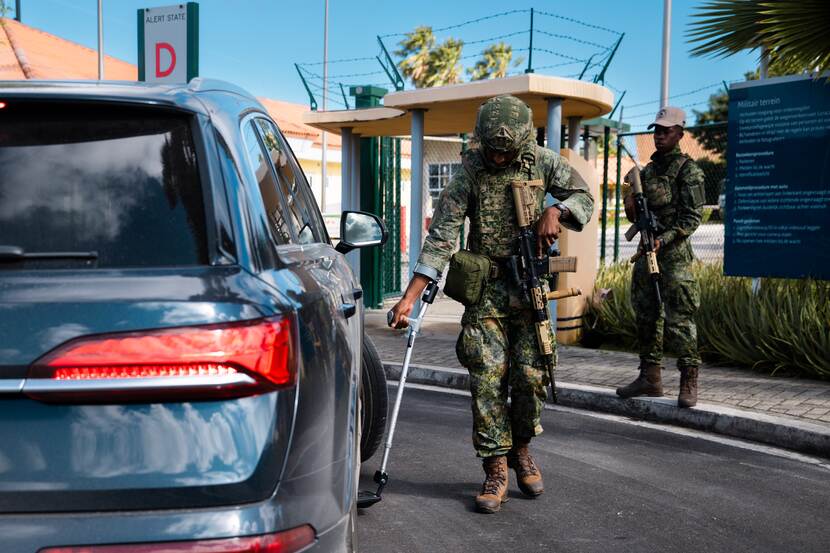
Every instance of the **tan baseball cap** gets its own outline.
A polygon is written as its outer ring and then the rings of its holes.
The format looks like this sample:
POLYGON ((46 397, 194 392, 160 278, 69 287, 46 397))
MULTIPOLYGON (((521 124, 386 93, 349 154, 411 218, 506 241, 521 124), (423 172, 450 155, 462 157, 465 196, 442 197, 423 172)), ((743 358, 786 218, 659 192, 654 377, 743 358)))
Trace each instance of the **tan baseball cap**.
POLYGON ((684 129, 686 122, 686 115, 683 109, 671 106, 665 106, 659 110, 653 123, 648 126, 648 130, 657 125, 668 127, 677 125, 684 129))

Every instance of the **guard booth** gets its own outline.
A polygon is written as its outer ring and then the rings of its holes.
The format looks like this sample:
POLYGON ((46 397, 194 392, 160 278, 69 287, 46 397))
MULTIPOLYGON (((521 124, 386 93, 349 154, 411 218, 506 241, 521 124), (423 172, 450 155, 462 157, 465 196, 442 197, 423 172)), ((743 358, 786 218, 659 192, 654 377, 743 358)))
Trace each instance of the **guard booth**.
MULTIPOLYGON (((503 94, 511 94, 524 100, 533 109, 535 126, 542 130, 540 137, 547 147, 560 152, 588 185, 595 199, 600 199, 599 176, 594 169, 577 151, 581 121, 600 117, 612 110, 614 93, 602 85, 578 80, 529 73, 519 76, 438 87, 392 92, 379 98, 381 89, 353 87, 354 95, 368 93, 355 110, 317 111, 306 112, 303 116, 304 123, 327 132, 340 133, 343 145, 342 180, 344 209, 363 208, 384 215, 378 205, 385 196, 382 187, 371 179, 377 173, 370 158, 366 157, 366 171, 361 153, 364 147, 374 153, 378 143, 365 140, 411 136, 411 172, 410 211, 407 215, 408 231, 409 277, 416 263, 423 242, 424 136, 457 136, 473 129, 478 108, 486 99, 503 94), (563 122, 568 126, 568 146, 562 148, 563 122)), ((559 287, 579 287, 587 295, 593 288, 598 268, 598 217, 594 216, 581 233, 565 231, 559 240, 562 255, 579 257, 578 272, 560 274, 559 287)), ((585 300, 573 299, 559 302, 551 312, 558 314, 557 338, 562 344, 578 341, 585 300)), ((373 256, 367 256, 359 261, 352 259, 352 266, 359 270, 364 288, 377 286, 377 277, 364 274, 368 270, 377 276, 378 262, 373 256)), ((376 302, 367 302, 368 307, 378 306, 376 302)))

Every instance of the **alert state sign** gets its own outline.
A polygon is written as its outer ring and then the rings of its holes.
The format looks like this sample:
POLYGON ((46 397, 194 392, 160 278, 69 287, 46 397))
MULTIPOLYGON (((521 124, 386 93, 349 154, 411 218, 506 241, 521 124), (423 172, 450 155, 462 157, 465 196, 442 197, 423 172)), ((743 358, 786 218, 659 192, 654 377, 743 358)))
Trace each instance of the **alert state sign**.
POLYGON ((154 82, 185 83, 198 75, 198 3, 190 2, 186 4, 142 9, 138 10, 138 51, 139 81, 154 82))

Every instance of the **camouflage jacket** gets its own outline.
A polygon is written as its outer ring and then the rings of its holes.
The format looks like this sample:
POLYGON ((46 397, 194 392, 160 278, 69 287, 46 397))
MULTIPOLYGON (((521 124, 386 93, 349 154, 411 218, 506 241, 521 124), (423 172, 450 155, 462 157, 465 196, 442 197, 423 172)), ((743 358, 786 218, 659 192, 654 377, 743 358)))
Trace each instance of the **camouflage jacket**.
POLYGON ((570 217, 561 221, 563 226, 579 231, 589 220, 593 211, 593 198, 585 183, 576 174, 572 177, 570 167, 564 158, 551 150, 532 144, 522 150, 513 163, 503 170, 488 171, 477 147, 462 153, 463 170, 456 173, 441 194, 424 244, 415 271, 431 278, 439 278, 456 246, 463 220, 468 216, 471 223, 468 249, 492 257, 504 257, 515 253, 515 240, 518 235, 514 203, 510 184, 511 180, 527 180, 542 179, 545 189, 539 188, 537 218, 543 210, 546 192, 562 203, 570 210, 570 217))
POLYGON ((651 156, 652 161, 643 169, 641 176, 643 191, 650 209, 655 215, 661 228, 659 238, 664 246, 680 241, 691 235, 698 227, 702 219, 702 207, 704 203, 704 174, 697 164, 677 147, 673 151, 665 155, 657 152, 651 156))

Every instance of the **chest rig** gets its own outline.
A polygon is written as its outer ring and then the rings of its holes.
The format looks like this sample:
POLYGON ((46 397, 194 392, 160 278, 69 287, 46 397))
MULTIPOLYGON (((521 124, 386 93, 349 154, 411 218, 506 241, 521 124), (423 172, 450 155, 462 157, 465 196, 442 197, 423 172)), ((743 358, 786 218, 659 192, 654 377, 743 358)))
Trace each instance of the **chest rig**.
POLYGON ((661 226, 665 227, 670 226, 677 211, 676 204, 680 197, 680 192, 677 177, 691 157, 685 154, 679 153, 670 155, 663 171, 658 171, 657 164, 653 161, 647 165, 643 172, 643 193, 647 200, 649 209, 653 212, 661 226))
POLYGON ((513 194, 513 183, 522 183, 528 207, 525 211, 527 217, 535 223, 544 208, 545 191, 544 176, 536 161, 535 147, 522 150, 518 158, 506 169, 493 173, 487 170, 478 150, 468 150, 463 154, 462 163, 470 178, 471 184, 467 215, 471 223, 468 246, 471 251, 495 258, 500 258, 515 255, 515 240, 519 230, 513 194))

